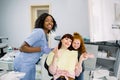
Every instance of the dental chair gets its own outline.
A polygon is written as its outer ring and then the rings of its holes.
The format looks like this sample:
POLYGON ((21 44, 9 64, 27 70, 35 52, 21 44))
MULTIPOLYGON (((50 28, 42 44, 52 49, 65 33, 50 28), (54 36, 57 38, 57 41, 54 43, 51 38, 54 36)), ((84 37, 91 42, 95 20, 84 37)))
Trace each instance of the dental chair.
POLYGON ((41 80, 51 80, 52 78, 53 77, 49 76, 48 72, 45 67, 44 65, 45 63, 46 57, 47 59, 48 54, 44 54, 41 59, 40 64, 41 62, 41 80))

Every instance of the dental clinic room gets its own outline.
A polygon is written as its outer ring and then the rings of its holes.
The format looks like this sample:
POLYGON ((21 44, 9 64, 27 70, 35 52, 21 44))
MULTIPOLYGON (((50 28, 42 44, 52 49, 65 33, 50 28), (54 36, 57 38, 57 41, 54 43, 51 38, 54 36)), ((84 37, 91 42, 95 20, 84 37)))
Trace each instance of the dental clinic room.
POLYGON ((0 0, 0 80, 120 80, 120 0, 0 0))

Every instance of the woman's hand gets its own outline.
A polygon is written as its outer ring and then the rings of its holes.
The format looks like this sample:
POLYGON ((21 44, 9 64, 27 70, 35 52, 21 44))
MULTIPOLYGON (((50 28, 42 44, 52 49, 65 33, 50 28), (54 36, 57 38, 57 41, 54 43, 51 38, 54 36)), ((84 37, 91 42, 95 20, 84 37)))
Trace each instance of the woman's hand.
POLYGON ((58 49, 58 47, 56 47, 53 49, 54 57, 55 58, 59 58, 60 56, 58 49))
POLYGON ((80 60, 87 60, 89 58, 94 58, 95 57, 94 54, 88 53, 83 53, 80 58, 80 60))
POLYGON ((58 47, 56 47, 52 50, 54 52, 52 53, 56 53, 54 54, 58 53, 58 47))
POLYGON ((27 42, 24 42, 21 46, 19 50, 22 52, 32 53, 33 52, 40 52, 41 50, 41 48, 39 47, 34 47, 30 46, 27 42))
POLYGON ((87 54, 88 58, 95 58, 94 54, 89 53, 87 54))
POLYGON ((46 47, 42 48, 41 46, 41 51, 45 53, 43 54, 49 54, 51 51, 52 50, 48 47, 46 47))

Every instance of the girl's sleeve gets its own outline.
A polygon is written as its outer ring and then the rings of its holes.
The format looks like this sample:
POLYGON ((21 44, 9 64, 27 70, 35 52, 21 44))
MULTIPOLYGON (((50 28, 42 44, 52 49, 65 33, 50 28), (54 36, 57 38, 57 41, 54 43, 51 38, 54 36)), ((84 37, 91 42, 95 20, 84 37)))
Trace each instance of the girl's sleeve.
POLYGON ((46 62, 47 66, 48 64, 48 69, 50 73, 50 74, 54 75, 55 74, 57 69, 56 62, 57 59, 54 58, 54 54, 56 53, 51 52, 48 56, 46 62))
POLYGON ((54 55, 55 54, 51 51, 48 55, 46 62, 47 65, 49 66, 52 62, 54 55))

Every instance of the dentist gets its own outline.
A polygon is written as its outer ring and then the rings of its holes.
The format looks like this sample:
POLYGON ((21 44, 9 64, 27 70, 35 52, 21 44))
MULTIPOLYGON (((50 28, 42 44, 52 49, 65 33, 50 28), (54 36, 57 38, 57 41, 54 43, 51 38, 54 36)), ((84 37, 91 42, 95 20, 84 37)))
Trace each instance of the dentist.
POLYGON ((24 41, 20 48, 20 52, 18 53, 17 54, 17 55, 14 60, 14 71, 23 72, 25 73, 24 79, 23 77, 21 80, 35 80, 36 67, 35 66, 37 62, 44 53, 48 53, 52 50, 49 48, 48 47, 48 35, 51 31, 55 31, 57 26, 55 19, 52 17, 53 16, 47 13, 44 13, 40 16, 39 16, 35 23, 35 27, 32 32, 24 41))

